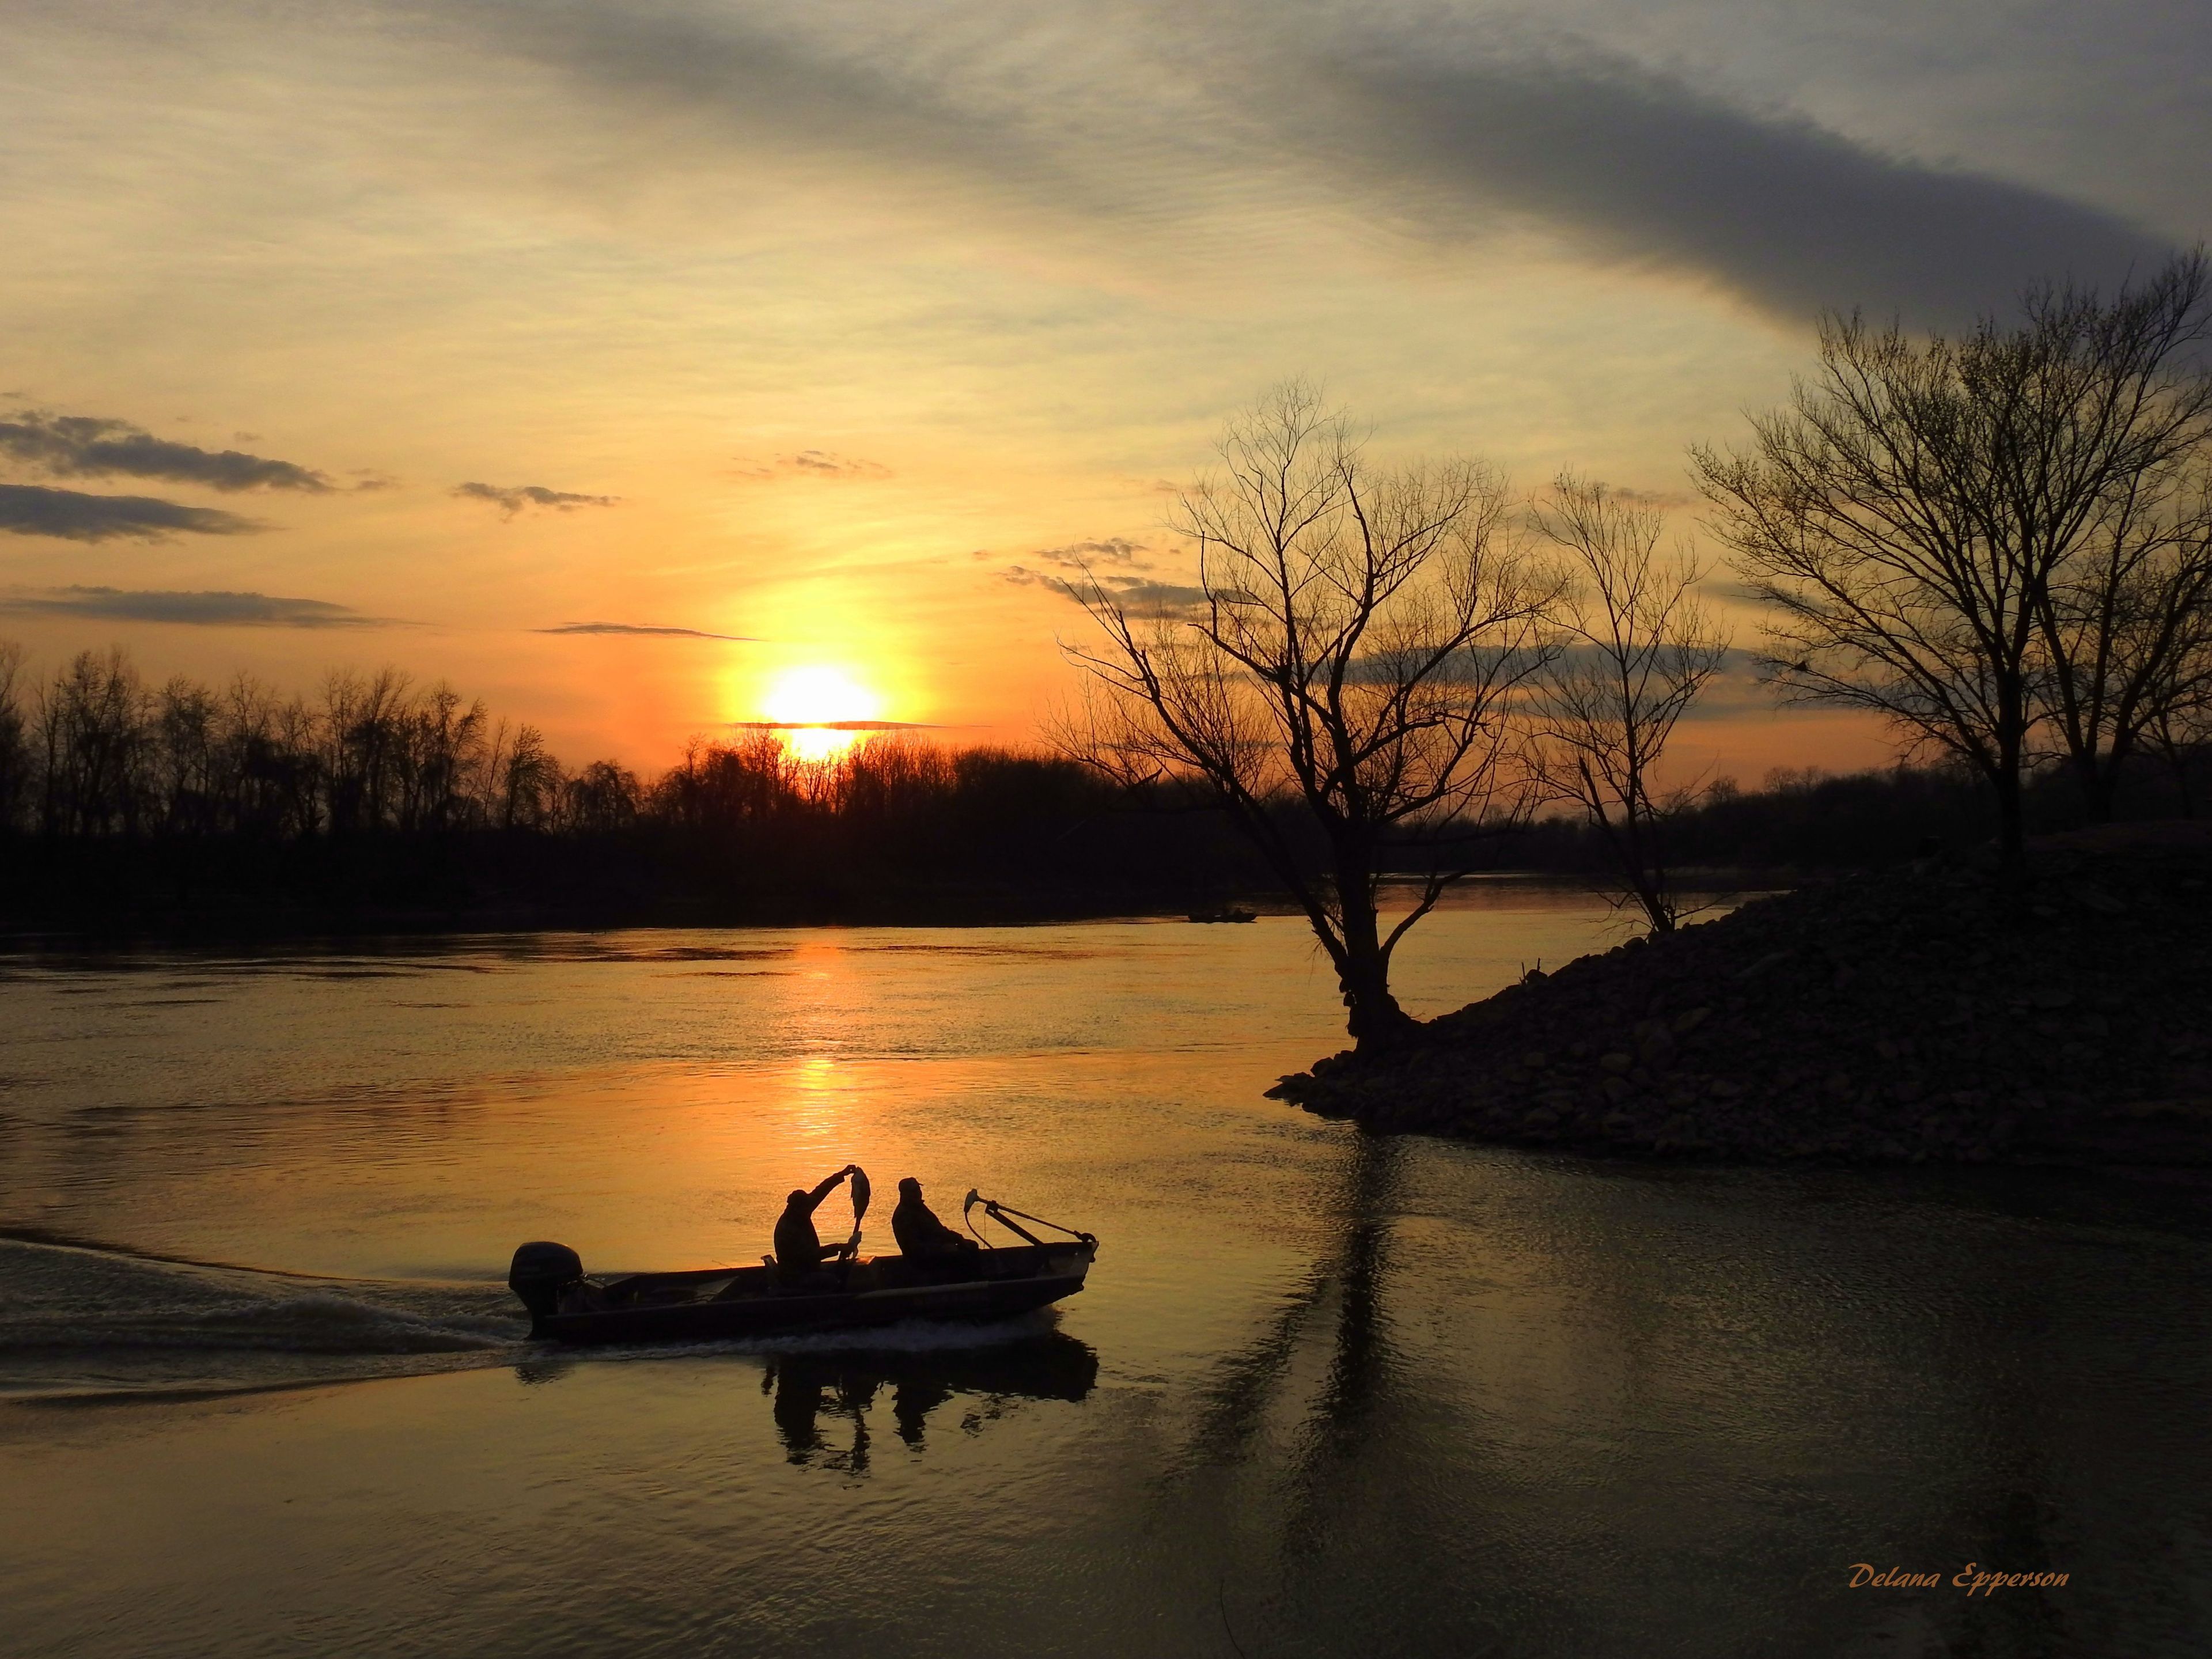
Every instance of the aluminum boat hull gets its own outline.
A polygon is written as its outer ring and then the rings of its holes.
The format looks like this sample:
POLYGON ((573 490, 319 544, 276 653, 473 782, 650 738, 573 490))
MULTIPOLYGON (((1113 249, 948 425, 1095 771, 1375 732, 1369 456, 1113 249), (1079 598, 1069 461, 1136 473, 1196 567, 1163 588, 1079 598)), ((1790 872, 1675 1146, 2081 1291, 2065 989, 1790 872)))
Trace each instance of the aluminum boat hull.
POLYGON ((679 1343, 864 1329, 911 1321, 987 1322, 1007 1318, 1055 1303, 1083 1290, 1096 1245, 1072 1243, 988 1250, 958 1263, 912 1263, 899 1256, 874 1257, 826 1271, 833 1283, 803 1290, 783 1289, 769 1267, 632 1275, 581 1282, 562 1294, 555 1310, 533 1315, 532 1336, 570 1345, 679 1343))

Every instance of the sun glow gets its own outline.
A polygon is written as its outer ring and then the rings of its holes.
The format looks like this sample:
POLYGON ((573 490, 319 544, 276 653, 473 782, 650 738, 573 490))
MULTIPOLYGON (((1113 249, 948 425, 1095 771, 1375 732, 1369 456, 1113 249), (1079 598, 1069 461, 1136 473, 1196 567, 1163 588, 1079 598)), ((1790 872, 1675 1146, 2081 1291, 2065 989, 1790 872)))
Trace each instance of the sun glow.
POLYGON ((830 759, 851 748, 863 735, 848 723, 873 721, 881 716, 882 698, 842 668, 830 665, 809 665, 787 670, 777 678, 764 701, 766 717, 786 726, 782 738, 794 757, 806 762, 830 759))

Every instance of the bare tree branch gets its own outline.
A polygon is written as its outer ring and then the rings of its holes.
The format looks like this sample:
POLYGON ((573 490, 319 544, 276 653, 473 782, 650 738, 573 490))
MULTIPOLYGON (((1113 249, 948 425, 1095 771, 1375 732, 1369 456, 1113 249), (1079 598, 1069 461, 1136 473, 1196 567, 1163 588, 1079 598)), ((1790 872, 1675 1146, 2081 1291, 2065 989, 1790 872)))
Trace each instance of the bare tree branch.
POLYGON ((1696 596, 1704 572, 1686 552, 1661 553, 1662 514, 1624 501, 1596 483, 1563 473, 1554 483, 1552 503, 1534 508, 1535 522, 1567 556, 1571 575, 1561 615, 1567 641, 1541 675, 1541 720, 1536 748, 1539 774, 1550 797, 1573 802, 1598 830, 1652 932, 1672 932, 1682 915, 1668 881, 1662 835, 1667 805, 1654 794, 1654 775, 1676 725, 1720 668, 1730 643, 1696 596))
POLYGON ((1221 466, 1181 496, 1174 525, 1197 546, 1203 602, 1193 616, 1133 611, 1089 570, 1068 587, 1098 625, 1098 642, 1068 648, 1089 678, 1085 708, 1056 737, 1062 750, 1120 779, 1185 778, 1201 783, 1258 849, 1305 915, 1336 969, 1360 1043, 1391 1041, 1409 1023, 1388 989, 1394 948, 1464 868, 1432 868, 1410 914, 1384 935, 1377 907, 1388 848, 1423 842, 1463 819, 1525 817, 1532 797, 1515 769, 1522 749, 1516 728, 1527 684, 1553 652, 1542 619, 1555 591, 1511 528, 1504 481, 1466 460, 1385 470, 1368 463, 1347 418, 1326 410, 1312 387, 1284 386, 1231 424, 1220 445, 1221 466))

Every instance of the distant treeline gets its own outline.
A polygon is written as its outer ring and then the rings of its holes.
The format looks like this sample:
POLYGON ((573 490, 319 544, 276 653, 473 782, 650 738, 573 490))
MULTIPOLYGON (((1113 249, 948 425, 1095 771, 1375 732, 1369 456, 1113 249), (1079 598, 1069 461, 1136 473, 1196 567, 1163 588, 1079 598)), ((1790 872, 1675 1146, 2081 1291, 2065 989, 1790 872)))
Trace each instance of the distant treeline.
MULTIPOLYGON (((1984 780, 1963 764, 1939 763, 1844 774, 1782 769, 1768 774, 1762 788, 1748 792, 1725 779, 1670 805, 1659 825, 1668 862, 1679 870, 1821 872, 1892 866, 1934 854, 1962 854, 1989 842, 1997 831, 1996 814, 1984 780)), ((2191 817, 2212 796, 2212 751, 2197 749, 2154 766, 2147 757, 2123 777, 2116 809, 2119 818, 2191 817)), ((1586 819, 1546 818, 1509 839, 1500 848, 1500 867, 1607 875, 1613 866, 1609 848, 1586 819)), ((2024 799, 2028 830, 2037 835, 2081 827, 2089 817, 2075 779, 2054 763, 2030 776, 2024 799)))
MULTIPOLYGON (((442 684, 417 688, 398 672, 331 675, 314 696, 281 696, 243 676, 218 689, 183 678, 149 687, 121 653, 84 653, 33 685, 13 650, 0 647, 0 921, 16 929, 203 921, 284 927, 849 920, 945 921, 1195 908, 1267 893, 1267 873, 1224 822, 1170 786, 1127 787, 1049 754, 938 747, 902 736, 872 737, 833 761, 799 761, 773 732, 693 742, 673 766, 649 779, 608 760, 569 769, 531 725, 506 723, 442 684)), ((1670 857, 1684 866, 1820 869, 1891 862, 1984 841, 1992 831, 1985 789, 1960 770, 1901 768, 1850 776, 1778 774, 1756 793, 1717 785, 1668 815, 1670 857)), ((1601 875, 1607 856, 1587 825, 1558 818, 1498 835, 1489 846, 1493 867, 1601 875)), ((2138 772, 2127 805, 2137 817, 2187 811, 2212 780, 2200 755, 2193 773, 2138 772)), ((2078 821, 2064 778, 2053 774, 2030 797, 2040 828, 2078 821)))
POLYGON ((442 684, 416 688, 400 672, 330 675, 314 696, 282 696, 242 675, 220 689, 183 678, 149 687, 121 653, 82 653, 40 684, 28 684, 18 654, 0 647, 0 834, 7 843, 0 920, 16 928, 198 919, 278 925, 499 922, 1027 917, 1216 903, 1260 882, 1255 861, 1218 817, 1109 783, 1068 760, 993 748, 944 749, 895 735, 872 738, 830 762, 802 762, 771 732, 691 743, 674 766, 650 779, 611 761, 564 766, 532 726, 502 721, 442 684))

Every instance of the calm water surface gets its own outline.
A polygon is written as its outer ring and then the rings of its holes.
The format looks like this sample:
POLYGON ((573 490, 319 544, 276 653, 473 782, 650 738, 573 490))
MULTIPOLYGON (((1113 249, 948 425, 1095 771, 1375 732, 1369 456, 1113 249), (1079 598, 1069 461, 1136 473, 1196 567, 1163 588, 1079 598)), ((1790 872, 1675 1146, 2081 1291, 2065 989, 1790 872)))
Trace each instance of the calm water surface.
MULTIPOLYGON (((2212 1237, 2186 1195, 2065 1178, 1615 1167, 1354 1133, 1261 1099, 1262 1087, 1338 1042, 1334 988, 1292 919, 1244 927, 1110 922, 1048 928, 656 933, 409 941, 380 951, 0 957, 0 1649, 26 1655, 2063 1655, 2196 1654, 2212 1644, 2212 1237), (500 1279, 516 1242, 557 1237, 605 1270, 756 1260, 783 1193, 852 1159, 889 1185, 913 1172, 947 1212, 969 1185, 1102 1236, 1090 1289, 1050 1316, 981 1331, 901 1328, 861 1353, 819 1344, 568 1356, 531 1344, 500 1279), (2069 1572, 2068 1586, 1969 1601, 1947 1581, 1966 1565, 2069 1572), (1860 1562, 1943 1574, 1942 1590, 1848 1589, 1860 1562)), ((1504 886, 1432 918, 1401 969, 1408 1004, 1432 1013, 1609 939, 1606 913, 1584 899, 1504 886)))

